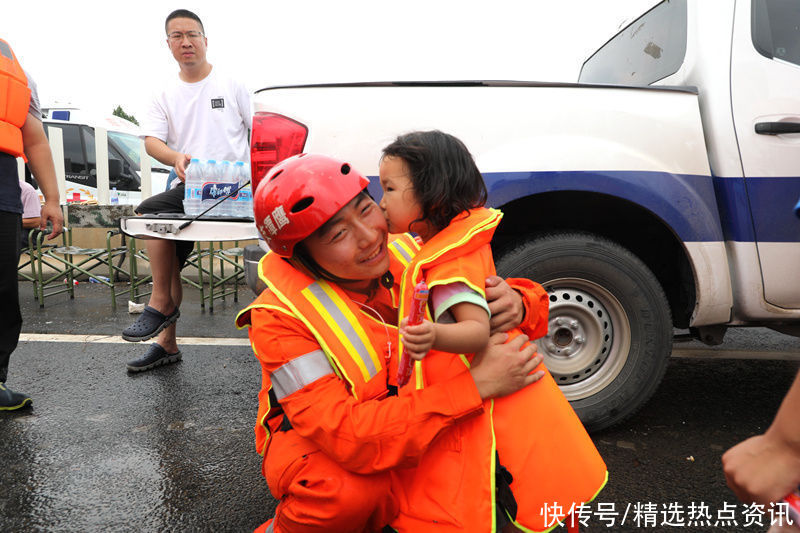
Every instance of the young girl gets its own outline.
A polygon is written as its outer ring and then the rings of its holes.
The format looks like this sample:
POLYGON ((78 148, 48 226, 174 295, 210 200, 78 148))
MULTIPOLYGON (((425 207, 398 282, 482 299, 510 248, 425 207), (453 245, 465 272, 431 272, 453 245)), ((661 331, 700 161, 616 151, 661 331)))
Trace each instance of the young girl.
MULTIPOLYGON (((483 207, 488 197, 483 179, 469 152, 460 140, 439 130, 404 134, 384 149, 379 172, 384 194, 380 204, 392 233, 415 232, 424 243, 403 272, 399 310, 401 339, 398 354, 404 349, 416 360, 410 383, 399 392, 407 393, 447 378, 470 363, 474 354, 488 345, 490 314, 485 298, 485 279, 495 273, 489 242, 503 215, 500 211, 483 207), (420 325, 408 326, 406 316, 411 306, 415 284, 425 279, 430 291, 428 318, 420 325)), ((607 481, 606 467, 577 416, 546 370, 543 380, 510 396, 489 402, 485 408, 492 413, 492 426, 468 429, 485 434, 497 456, 495 492, 498 504, 498 531, 508 521, 526 531, 547 531, 579 505, 592 500, 607 481), (508 487, 512 494, 525 495, 524 501, 509 495, 508 487)), ((527 327, 521 328, 532 340, 545 334, 547 327, 547 295, 542 289, 539 309, 526 309, 527 327)), ((441 462, 454 461, 459 449, 458 438, 438 441, 439 452, 428 456, 441 462)), ((417 468, 415 480, 403 480, 411 501, 415 490, 431 490, 424 468, 417 468)), ((519 334, 518 330, 509 332, 510 338, 519 334)))

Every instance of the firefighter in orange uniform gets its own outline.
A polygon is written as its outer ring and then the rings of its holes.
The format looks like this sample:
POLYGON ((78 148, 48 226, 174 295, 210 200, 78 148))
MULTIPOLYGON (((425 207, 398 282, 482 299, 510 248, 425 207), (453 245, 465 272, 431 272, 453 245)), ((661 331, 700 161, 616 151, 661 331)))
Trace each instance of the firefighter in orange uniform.
POLYGON ((260 275, 269 288, 236 318, 238 327, 249 327, 250 341, 263 369, 255 443, 263 456, 262 471, 274 496, 279 500, 275 518, 259 529, 284 533, 314 531, 379 531, 393 520, 399 507, 392 493, 393 471, 415 467, 433 440, 446 437, 452 429, 485 415, 484 400, 509 394, 539 380, 543 374, 532 370, 542 362, 533 345, 522 348, 526 335, 505 344, 506 335, 495 335, 486 351, 453 377, 400 398, 393 394, 397 361, 390 356, 397 341, 397 311, 400 275, 420 245, 408 234, 387 243, 388 229, 380 209, 364 190, 369 181, 347 164, 325 156, 303 155, 288 159, 272 169, 257 190, 254 207, 257 227, 271 249, 258 266, 260 275))

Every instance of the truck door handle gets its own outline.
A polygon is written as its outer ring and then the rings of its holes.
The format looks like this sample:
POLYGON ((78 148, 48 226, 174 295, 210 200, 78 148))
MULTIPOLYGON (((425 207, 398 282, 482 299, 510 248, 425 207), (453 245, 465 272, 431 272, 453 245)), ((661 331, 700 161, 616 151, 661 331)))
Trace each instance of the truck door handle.
POLYGON ((793 133, 800 133, 800 122, 761 122, 755 124, 755 132, 758 134, 771 135, 775 135, 793 133))

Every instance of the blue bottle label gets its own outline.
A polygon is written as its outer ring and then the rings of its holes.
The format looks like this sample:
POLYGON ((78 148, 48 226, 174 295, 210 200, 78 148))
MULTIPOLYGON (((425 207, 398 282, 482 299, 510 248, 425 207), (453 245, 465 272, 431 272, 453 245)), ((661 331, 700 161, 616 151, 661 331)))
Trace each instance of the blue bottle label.
MULTIPOLYGON (((202 184, 201 200, 217 200, 225 196, 236 189, 236 184, 230 183, 206 182, 202 184)), ((230 198, 235 200, 238 196, 238 193, 230 197, 230 198)))

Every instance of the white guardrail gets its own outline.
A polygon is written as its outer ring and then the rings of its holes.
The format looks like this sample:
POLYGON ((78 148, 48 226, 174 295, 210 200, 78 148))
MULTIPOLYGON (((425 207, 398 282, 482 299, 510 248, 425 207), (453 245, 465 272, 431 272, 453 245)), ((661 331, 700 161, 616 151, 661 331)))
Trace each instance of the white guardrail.
MULTIPOLYGON (((110 205, 110 199, 108 157, 108 137, 106 128, 95 127, 96 176, 97 182, 97 201, 99 205, 110 205)), ((66 204, 66 177, 62 130, 57 127, 48 127, 49 142, 54 162, 59 194, 62 205, 66 204)), ((144 140, 140 138, 140 158, 141 198, 145 199, 152 195, 151 167, 150 157, 145 150, 144 140)), ((24 181, 25 173, 25 164, 22 158, 17 158, 19 179, 24 181)))

